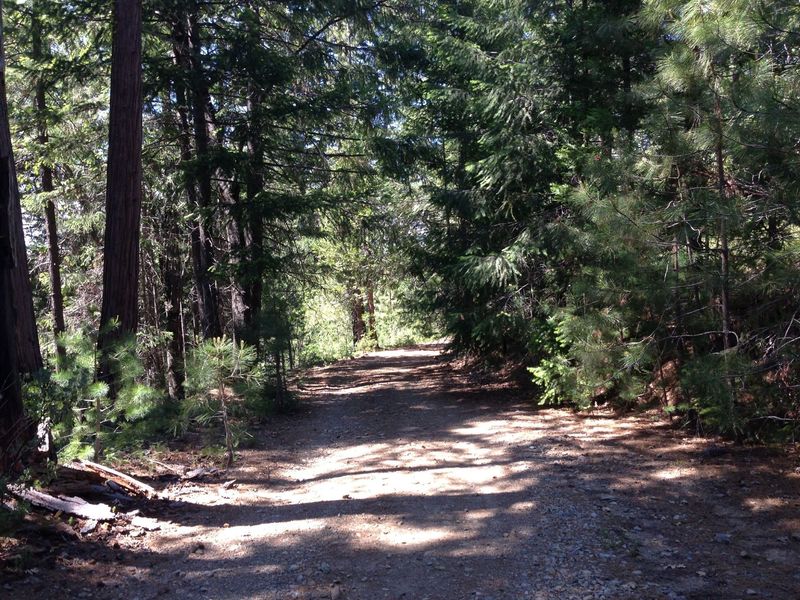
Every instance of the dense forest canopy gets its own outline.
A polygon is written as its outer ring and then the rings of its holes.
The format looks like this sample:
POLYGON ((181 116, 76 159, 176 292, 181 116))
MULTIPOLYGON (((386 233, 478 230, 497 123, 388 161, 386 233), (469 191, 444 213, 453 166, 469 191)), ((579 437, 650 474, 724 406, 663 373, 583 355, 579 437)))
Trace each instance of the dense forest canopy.
POLYGON ((177 433, 223 416, 229 453, 247 419, 290 404, 286 379, 296 367, 346 356, 355 350, 447 337, 452 350, 494 365, 526 366, 541 404, 659 404, 700 430, 763 440, 797 433, 800 258, 800 6, 790 0, 441 0, 230 1, 176 0, 24 0, 3 5, 4 78, 0 111, 0 372, 3 469, 10 469, 40 423, 47 423, 54 446, 69 457, 177 433))

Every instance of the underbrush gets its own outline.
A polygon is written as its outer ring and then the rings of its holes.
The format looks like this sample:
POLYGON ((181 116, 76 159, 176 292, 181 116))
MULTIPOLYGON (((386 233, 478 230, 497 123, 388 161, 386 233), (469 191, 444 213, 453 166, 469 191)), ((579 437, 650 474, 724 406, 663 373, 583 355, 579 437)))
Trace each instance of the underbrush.
POLYGON ((692 352, 690 347, 677 356, 664 356, 654 344, 625 342, 611 334, 605 335, 596 320, 584 331, 576 330, 572 324, 558 323, 536 336, 538 355, 529 371, 536 388, 539 405, 569 405, 581 410, 600 405, 608 405, 620 411, 638 410, 656 407, 680 426, 698 435, 717 434, 734 440, 762 443, 796 442, 800 437, 800 373, 793 367, 794 361, 785 359, 768 364, 754 359, 746 351, 735 348, 727 352, 692 352))
POLYGON ((180 438, 191 430, 206 432, 209 447, 220 444, 224 447, 228 463, 232 462, 235 449, 251 442, 249 430, 278 412, 292 410, 297 404, 282 378, 276 379, 274 363, 261 359, 253 346, 224 337, 205 341, 189 352, 186 360, 183 398, 169 398, 165 392, 144 382, 143 369, 130 344, 121 346, 114 355, 120 385, 113 396, 107 383, 96 380, 97 366, 94 338, 84 333, 65 338, 66 355, 59 363, 58 370, 43 370, 28 379, 24 385, 28 413, 40 424, 40 438, 47 438, 62 462, 77 458, 99 458, 114 461, 130 452, 180 438))

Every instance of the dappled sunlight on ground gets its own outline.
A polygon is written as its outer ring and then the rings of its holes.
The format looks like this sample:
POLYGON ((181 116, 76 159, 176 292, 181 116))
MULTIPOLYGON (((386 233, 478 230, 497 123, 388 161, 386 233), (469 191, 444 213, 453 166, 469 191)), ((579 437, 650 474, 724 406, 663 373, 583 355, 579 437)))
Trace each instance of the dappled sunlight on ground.
MULTIPOLYGON (((785 459, 729 447, 709 458, 702 453, 710 442, 685 436, 648 417, 618 418, 604 411, 578 415, 566 409, 538 410, 517 397, 474 383, 439 358, 437 348, 378 352, 313 371, 300 385, 305 412, 279 419, 264 431, 261 448, 242 451, 239 464, 224 478, 238 480, 229 490, 212 484, 191 487, 160 532, 152 534, 136 578, 156 592, 142 597, 286 600, 330 598, 336 588, 343 600, 606 599, 796 598, 800 583, 799 475, 785 459)), ((106 598, 123 597, 123 590, 109 589, 106 598)), ((119 575, 130 584, 135 575, 119 575)))

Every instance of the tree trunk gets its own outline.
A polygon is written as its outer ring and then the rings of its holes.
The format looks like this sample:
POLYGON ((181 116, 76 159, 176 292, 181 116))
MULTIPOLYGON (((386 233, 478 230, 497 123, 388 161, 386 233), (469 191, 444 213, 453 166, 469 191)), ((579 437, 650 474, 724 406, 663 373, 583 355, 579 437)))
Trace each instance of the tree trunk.
POLYGON ((13 319, 15 332, 18 371, 24 374, 38 372, 43 366, 33 305, 31 284, 27 261, 27 254, 20 201, 20 197, 11 143, 8 115, 5 76, 5 63, 3 62, 1 99, 2 105, 2 118, 0 136, 3 140, 3 156, 8 158, 9 173, 11 221, 10 226, 13 230, 12 239, 15 245, 13 266, 10 279, 14 308, 13 319))
MULTIPOLYGON (((195 291, 195 300, 192 304, 192 311, 195 336, 199 333, 205 340, 213 336, 218 327, 216 289, 209 275, 208 262, 205 252, 205 243, 206 235, 199 218, 192 218, 190 222, 190 251, 195 291)), ((187 114, 185 90, 181 83, 176 82, 175 87, 179 125, 180 156, 182 165, 186 165, 192 160, 189 123, 187 114)), ((193 175, 186 171, 185 176, 185 185, 189 206, 196 213, 199 209, 196 186, 193 175)), ((176 49, 176 63, 180 60, 176 49)))
MULTIPOLYGON (((214 250, 210 235, 211 228, 209 215, 213 202, 213 194, 211 177, 212 173, 210 162, 209 147, 208 121, 206 108, 210 98, 203 70, 199 26, 197 15, 195 10, 189 18, 188 31, 188 56, 191 69, 192 113, 197 169, 198 200, 200 211, 200 226, 198 230, 203 258, 204 278, 210 281, 210 273, 215 263, 214 250)), ((206 301, 204 321, 204 337, 218 337, 222 334, 220 323, 218 294, 216 290, 216 286, 212 286, 212 294, 206 301)))
POLYGON ((109 143, 108 159, 103 282, 103 296, 98 344, 101 379, 109 383, 113 391, 119 380, 110 363, 112 347, 124 337, 136 333, 138 320, 139 243, 142 193, 141 149, 142 145, 142 97, 141 42, 142 11, 141 0, 115 0, 111 76, 109 143))
MULTIPOLYGON (((17 365, 17 355, 15 339, 13 298, 11 284, 11 274, 14 264, 14 251, 11 202, 12 195, 10 158, 5 138, 0 153, 0 474, 11 473, 22 448, 28 440, 17 365)), ((5 114, 3 110, 1 127, 5 128, 5 114)))
MULTIPOLYGON (((230 298, 231 331, 236 340, 240 335, 247 333, 247 325, 246 318, 248 311, 245 292, 240 282, 247 276, 246 270, 249 265, 243 265, 241 258, 247 250, 243 219, 243 211, 240 200, 240 188, 237 184, 230 186, 226 183, 220 183, 220 193, 229 210, 229 217, 226 229, 229 249, 230 276, 229 280, 230 298)), ((247 335, 245 341, 251 341, 247 335)))
MULTIPOLYGON (((263 88, 257 86, 256 82, 260 82, 255 73, 250 73, 247 95, 248 128, 246 145, 247 155, 247 176, 245 180, 248 218, 247 223, 249 236, 247 253, 250 271, 244 283, 244 297, 246 308, 244 319, 247 327, 254 328, 256 319, 261 310, 263 290, 263 221, 259 195, 263 191, 264 183, 262 174, 264 155, 263 139, 261 134, 262 120, 263 88)), ((247 4, 253 18, 247 25, 249 47, 260 48, 261 28, 259 7, 251 0, 247 4)))
MULTIPOLYGON (((165 289, 165 296, 166 330, 171 334, 166 359, 166 379, 168 395, 173 400, 181 400, 184 396, 183 385, 185 380, 184 369, 184 345, 181 309, 182 303, 183 279, 180 266, 180 253, 176 239, 167 240, 166 255, 162 263, 162 273, 165 289)), ((170 232, 170 238, 177 237, 178 232, 170 232)))
POLYGON ((351 320, 353 339, 353 343, 357 344, 366 336, 367 328, 364 318, 365 311, 364 300, 359 289, 355 288, 350 291, 351 320))
MULTIPOLYGON (((246 208, 241 205, 241 186, 235 179, 235 174, 226 173, 219 166, 214 166, 212 172, 217 181, 217 188, 220 204, 228 211, 229 217, 226 227, 226 234, 228 245, 230 304, 230 329, 233 335, 237 336, 246 330, 248 311, 247 293, 241 282, 250 278, 249 268, 254 264, 250 261, 241 262, 243 257, 248 258, 249 246, 249 237, 245 217, 246 208)), ((206 134, 209 151, 223 146, 224 140, 221 133, 216 136, 217 126, 216 113, 211 103, 207 88, 205 88, 204 104, 205 108, 204 119, 206 126, 206 134)))
POLYGON ((367 323, 367 334, 370 340, 374 342, 377 346, 378 339, 376 325, 376 314, 374 292, 374 286, 370 280, 367 284, 366 301, 367 323))
POLYGON ((729 305, 730 272, 729 259, 729 243, 727 227, 727 216, 725 212, 727 208, 725 189, 724 158, 723 154, 722 117, 722 111, 719 96, 715 96, 715 110, 719 128, 715 152, 717 175, 717 189, 720 203, 720 207, 723 212, 719 218, 720 254, 720 274, 721 284, 720 297, 723 346, 724 350, 728 350, 735 345, 731 329, 731 321, 729 305))
POLYGON ((250 235, 248 253, 251 271, 244 288, 246 308, 245 319, 246 326, 253 327, 261 306, 263 291, 263 270, 261 266, 263 247, 263 223, 258 196, 263 190, 263 179, 261 175, 261 170, 263 159, 263 149, 258 130, 259 115, 261 107, 261 97, 251 84, 247 102, 250 119, 247 144, 248 164, 248 174, 246 182, 246 195, 249 214, 248 222, 250 235))
MULTIPOLYGON (((180 210, 171 203, 167 203, 163 212, 164 227, 161 231, 163 239, 163 251, 159 260, 159 269, 164 288, 163 293, 163 310, 166 317, 165 327, 170 336, 165 355, 165 378, 168 395, 171 400, 177 401, 184 397, 185 365, 185 334, 183 320, 182 302, 184 286, 182 245, 181 240, 184 232, 181 227, 181 219, 180 210)), ((169 109, 171 102, 169 93, 165 93, 163 99, 165 110, 165 118, 170 120, 170 126, 174 126, 180 131, 180 123, 172 119, 174 113, 169 109)))
POLYGON ((15 222, 20 214, 14 205, 18 203, 13 157, 7 109, 5 75, 5 59, 3 47, 2 6, 0 1, 0 474, 6 474, 16 470, 18 460, 26 445, 32 438, 32 429, 24 414, 18 369, 17 334, 15 327, 15 297, 19 290, 14 287, 13 274, 20 258, 27 272, 25 255, 18 255, 20 246, 15 238, 18 232, 15 222))
POLYGON ((17 366, 17 356, 14 342, 13 301, 11 290, 11 271, 13 264, 13 254, 8 235, 10 221, 8 175, 7 156, 0 156, 0 187, 0 264, 0 475, 11 472, 22 449, 28 440, 28 431, 27 422, 25 418, 17 366))
POLYGON ((17 347, 18 365, 20 373, 27 374, 39 371, 43 366, 43 362, 39 342, 32 296, 32 290, 27 261, 27 254, 15 165, 11 156, 10 173, 12 213, 12 226, 15 231, 15 263, 11 276, 11 286, 14 300, 15 314, 15 326, 17 347))
MULTIPOLYGON (((67 353, 60 339, 65 330, 64 305, 61 278, 61 262, 55 204, 51 195, 54 190, 52 166, 46 161, 42 168, 41 179, 41 191, 48 195, 45 208, 48 248, 48 267, 51 287, 50 296, 54 341, 58 358, 63 359, 67 353)), ((37 125, 37 140, 42 151, 46 152, 46 148, 49 141, 47 118, 46 87, 44 80, 40 77, 36 84, 35 99, 35 105, 37 125)), ((39 19, 34 14, 32 26, 32 53, 34 60, 39 61, 43 59, 43 44, 39 19)))
POLYGON ((191 83, 192 99, 190 104, 185 82, 179 79, 175 81, 175 89, 180 127, 181 162, 186 165, 192 161, 191 139, 194 138, 197 167, 186 173, 186 188, 190 206, 198 216, 191 221, 191 251, 196 293, 196 306, 200 324, 200 334, 205 339, 222 336, 219 312, 219 292, 211 274, 215 262, 213 245, 211 239, 211 225, 208 213, 212 202, 207 130, 203 103, 208 94, 201 91, 206 87, 199 46, 199 36, 195 4, 188 18, 183 12, 174 15, 173 32, 173 51, 175 63, 191 83), (193 116, 191 124, 189 113, 193 116))
POLYGON ((736 405, 735 378, 730 372, 729 357, 728 351, 736 345, 731 329, 730 302, 729 297, 730 283, 729 244, 727 214, 728 203, 726 198, 723 145, 723 115, 719 93, 715 92, 715 115, 717 119, 717 135, 715 151, 715 157, 717 176, 717 189, 721 214, 719 220, 720 286, 720 298, 722 337, 724 354, 724 375, 729 397, 729 409, 732 414, 736 405))
MULTIPOLYGON (((51 310, 53 321, 53 334, 58 358, 63 359, 66 355, 66 350, 60 338, 65 331, 64 304, 61 277, 61 262, 55 205, 52 199, 48 199, 45 209, 47 228, 48 250, 49 263, 48 263, 51 288, 51 310)), ((44 166, 42 176, 42 191, 47 192, 53 191, 52 178, 52 169, 44 166)))
POLYGON ((273 360, 275 371, 275 383, 276 387, 275 394, 275 402, 278 409, 283 409, 285 406, 285 381, 283 376, 282 363, 282 352, 279 350, 275 350, 273 354, 273 360))

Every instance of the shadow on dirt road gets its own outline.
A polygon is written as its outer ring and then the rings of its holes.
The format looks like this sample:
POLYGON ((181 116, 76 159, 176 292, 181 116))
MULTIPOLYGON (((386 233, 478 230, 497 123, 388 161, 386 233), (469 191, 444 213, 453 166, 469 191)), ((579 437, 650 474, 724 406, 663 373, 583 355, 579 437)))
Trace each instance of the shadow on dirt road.
MULTIPOLYGON (((304 411, 277 420, 262 432, 263 446, 245 452, 234 474, 239 486, 225 494, 205 488, 165 516, 162 530, 149 535, 140 555, 111 560, 118 572, 105 588, 84 588, 92 597, 135 598, 295 598, 404 599, 769 598, 800 598, 800 478, 784 455, 733 447, 717 453, 703 452, 709 442, 684 436, 644 417, 615 418, 606 412, 580 416, 563 409, 538 410, 509 391, 473 383, 465 374, 454 371, 434 347, 380 352, 312 371, 299 387, 304 411)), ((80 585, 80 572, 67 569, 63 576, 66 586, 80 585)))

